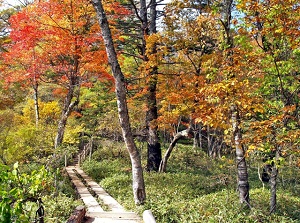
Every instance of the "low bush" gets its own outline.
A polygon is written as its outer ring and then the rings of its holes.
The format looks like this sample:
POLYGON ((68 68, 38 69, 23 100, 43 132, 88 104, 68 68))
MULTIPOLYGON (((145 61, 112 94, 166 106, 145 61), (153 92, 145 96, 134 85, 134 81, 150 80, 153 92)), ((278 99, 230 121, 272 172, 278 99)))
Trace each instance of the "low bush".
POLYGON ((16 162, 12 167, 5 165, 0 165, 0 222, 7 223, 11 222, 22 223, 37 222, 38 218, 42 217, 45 212, 45 222, 65 222, 79 203, 72 195, 73 191, 72 187, 69 193, 62 194, 67 191, 66 188, 70 188, 70 184, 67 178, 59 171, 51 172, 44 167, 36 164, 20 166, 16 162), (36 214, 40 211, 40 215, 36 214))
POLYGON ((45 222, 50 223, 59 223, 66 222, 66 221, 71 215, 74 210, 78 205, 82 205, 82 202, 78 200, 75 200, 71 197, 66 196, 65 194, 60 193, 56 196, 48 195, 43 197, 43 202, 45 213, 45 222))

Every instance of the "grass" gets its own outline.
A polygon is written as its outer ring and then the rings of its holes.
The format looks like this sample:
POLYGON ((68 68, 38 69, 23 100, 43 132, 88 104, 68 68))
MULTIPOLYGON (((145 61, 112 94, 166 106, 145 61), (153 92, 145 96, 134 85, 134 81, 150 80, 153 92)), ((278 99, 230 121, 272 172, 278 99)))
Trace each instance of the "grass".
MULTIPOLYGON (((222 159, 217 160, 213 160, 206 156, 206 154, 200 151, 195 152, 187 145, 178 145, 170 158, 168 169, 168 173, 144 173, 147 197, 147 202, 141 206, 134 206, 131 184, 131 165, 125 148, 120 152, 121 144, 116 144, 116 151, 110 151, 115 148, 102 146, 94 155, 91 162, 85 162, 83 166, 84 170, 103 186, 106 190, 124 206, 129 210, 133 210, 141 214, 145 209, 151 209, 158 223, 164 223, 223 222, 300 222, 300 199, 299 194, 300 170, 293 166, 289 167, 284 167, 281 171, 282 174, 278 183, 278 206, 275 214, 269 215, 269 190, 268 185, 263 186, 258 178, 256 165, 251 165, 249 171, 251 210, 246 209, 239 204, 236 188, 236 172, 234 159, 222 157, 222 159), (105 159, 100 155, 105 153, 105 159)), ((143 158, 146 151, 142 151, 143 158)))

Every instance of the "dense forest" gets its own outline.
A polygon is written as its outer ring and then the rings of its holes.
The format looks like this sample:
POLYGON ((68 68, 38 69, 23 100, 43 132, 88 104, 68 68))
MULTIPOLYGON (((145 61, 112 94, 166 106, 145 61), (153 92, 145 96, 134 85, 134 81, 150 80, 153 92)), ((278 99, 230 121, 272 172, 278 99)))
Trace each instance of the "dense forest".
POLYGON ((90 155, 84 160, 80 160, 83 169, 128 209, 141 213, 150 208, 158 222, 300 222, 300 26, 300 0, 169 0, 20 0, 14 4, 10 1, 1 0, 0 16, 0 222, 65 222, 77 205, 81 204, 64 170, 65 166, 71 164, 80 153, 88 148, 90 155))

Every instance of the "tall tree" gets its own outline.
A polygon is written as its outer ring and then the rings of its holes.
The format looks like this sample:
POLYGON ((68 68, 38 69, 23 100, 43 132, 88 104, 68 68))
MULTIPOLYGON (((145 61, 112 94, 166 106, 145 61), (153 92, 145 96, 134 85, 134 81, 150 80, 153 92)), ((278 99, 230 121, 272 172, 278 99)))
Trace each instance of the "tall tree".
MULTIPOLYGON (((236 157, 238 181, 238 187, 239 193, 240 203, 244 203, 250 207, 249 189, 248 174, 246 159, 245 147, 242 143, 242 138, 241 121, 239 105, 236 101, 234 101, 230 106, 232 127, 233 131, 233 136, 236 153, 236 157)), ((228 78, 234 79, 236 75, 241 75, 230 72, 234 66, 232 57, 234 54, 232 51, 234 47, 233 36, 231 29, 232 20, 233 0, 224 0, 224 8, 223 10, 224 18, 221 22, 223 26, 225 34, 225 42, 227 46, 227 53, 226 58, 230 69, 228 73, 228 78)))
POLYGON ((161 34, 153 35, 148 38, 149 54, 151 63, 159 63, 161 74, 159 80, 160 85, 158 92, 160 104, 160 116, 158 120, 161 127, 166 129, 174 136, 166 154, 163 159, 161 167, 161 171, 165 171, 167 158, 178 140, 183 137, 196 135, 195 125, 196 126, 195 120, 200 114, 195 108, 202 105, 203 97, 199 95, 199 90, 205 85, 205 77, 202 71, 203 63, 210 59, 217 43, 217 26, 212 15, 209 11, 208 5, 202 5, 198 2, 182 1, 174 1, 167 5, 165 15, 166 15, 164 29, 161 34), (155 44, 159 47, 155 56, 151 53, 150 49, 155 44), (178 131, 178 124, 182 131, 178 131))
POLYGON ((132 167, 133 193, 136 205, 143 204, 146 198, 146 195, 144 182, 143 171, 141 163, 141 159, 139 151, 136 146, 132 134, 128 112, 126 96, 126 92, 125 81, 124 76, 120 67, 111 32, 104 8, 101 0, 92 0, 93 5, 97 13, 105 45, 109 63, 111 67, 115 80, 117 102, 118 106, 118 110, 120 123, 122 130, 125 143, 131 159, 132 167))
MULTIPOLYGON (((62 103, 62 113, 58 123, 58 127, 54 145, 56 149, 62 144, 67 120, 74 108, 79 102, 80 88, 82 84, 89 81, 90 76, 104 77, 109 76, 106 70, 106 66, 100 66, 99 61, 106 62, 105 51, 101 47, 101 38, 98 34, 100 28, 98 24, 93 18, 95 12, 89 2, 84 0, 78 1, 53 1, 37 1, 23 9, 22 11, 12 18, 13 24, 11 34, 13 40, 12 47, 18 46, 23 55, 28 57, 26 51, 31 53, 31 57, 40 65, 27 63, 28 69, 35 71, 28 76, 22 77, 37 81, 42 80, 56 84, 59 88, 63 88, 65 93, 62 103), (36 74, 36 67, 44 68, 36 74)), ((37 90, 38 82, 35 85, 37 90)))
POLYGON ((264 95, 266 107, 268 114, 265 114, 263 118, 252 124, 256 134, 253 138, 253 142, 258 142, 256 146, 252 145, 252 149, 259 148, 265 152, 265 158, 267 165, 271 167, 270 178, 269 182, 271 187, 270 202, 270 213, 275 212, 277 203, 276 194, 277 180, 280 161, 283 157, 293 153, 297 150, 295 146, 295 138, 299 137, 299 84, 297 80, 299 79, 299 51, 298 46, 300 34, 297 22, 300 15, 299 0, 287 1, 256 1, 246 0, 239 3, 238 8, 242 10, 245 16, 245 24, 250 36, 255 39, 256 45, 260 50, 260 56, 263 66, 264 77, 262 81, 261 93, 264 95), (258 130, 263 128, 263 132, 258 130))
POLYGON ((35 47, 38 43, 40 38, 41 38, 46 34, 39 30, 39 26, 33 21, 31 20, 27 10, 25 8, 19 12, 15 15, 9 20, 11 32, 10 33, 11 42, 5 45, 6 51, 2 54, 3 58, 3 71, 6 75, 4 78, 7 84, 15 82, 22 83, 31 87, 33 91, 33 95, 35 108, 35 118, 36 126, 38 126, 39 118, 38 90, 40 79, 41 73, 45 72, 43 64, 40 56, 40 52, 35 47))
POLYGON ((146 105, 146 118, 145 122, 147 134, 147 171, 158 171, 159 166, 161 159, 161 147, 159 141, 157 120, 158 116, 157 99, 156 92, 157 94, 157 84, 158 68, 157 64, 153 64, 149 66, 149 54, 156 55, 156 45, 152 44, 151 48, 147 54, 147 39, 151 34, 155 34, 157 31, 156 25, 157 15, 157 0, 152 0, 147 4, 147 0, 141 0, 138 2, 133 1, 135 0, 130 0, 132 6, 135 12, 136 17, 140 25, 140 28, 137 28, 138 30, 140 40, 139 47, 139 58, 143 61, 140 65, 141 72, 141 76, 145 79, 145 84, 144 88, 145 96, 144 94, 146 105))
POLYGON ((257 86, 256 82, 259 72, 255 74, 245 68, 255 67, 256 60, 251 56, 251 47, 234 37, 235 33, 233 29, 234 23, 232 19, 233 0, 216 1, 203 5, 196 1, 188 2, 179 0, 172 3, 166 12, 169 16, 165 19, 167 25, 165 36, 159 37, 161 41, 169 39, 170 45, 162 45, 162 60, 173 62, 168 74, 160 81, 166 85, 159 93, 161 97, 161 114, 160 121, 173 122, 177 120, 183 120, 187 126, 187 117, 191 117, 197 123, 202 123, 221 132, 231 133, 235 150, 238 176, 238 183, 240 202, 249 205, 249 188, 245 148, 243 144, 241 127, 243 116, 257 105, 258 100, 253 94, 253 88, 257 86), (244 53, 250 54, 248 58, 243 58, 244 53), (234 42, 234 38, 239 41, 234 42))

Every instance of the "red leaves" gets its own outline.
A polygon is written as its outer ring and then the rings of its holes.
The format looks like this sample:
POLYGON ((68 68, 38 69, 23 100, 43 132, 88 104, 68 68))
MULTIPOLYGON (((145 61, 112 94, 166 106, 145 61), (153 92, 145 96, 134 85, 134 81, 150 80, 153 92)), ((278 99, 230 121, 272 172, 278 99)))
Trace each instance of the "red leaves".
POLYGON ((33 19, 30 15, 28 11, 25 8, 24 10, 19 12, 11 17, 10 21, 11 27, 10 37, 15 44, 20 43, 19 45, 20 51, 22 48, 27 49, 34 47, 35 45, 44 34, 42 32, 39 28, 38 24, 35 23, 33 19))
MULTIPOLYGON (((96 15, 92 6, 88 0, 68 1, 70 0, 51 0, 49 1, 37 1, 25 8, 10 19, 11 27, 11 35, 12 43, 8 46, 9 52, 2 54, 6 64, 5 69, 7 82, 31 81, 40 81, 40 78, 57 83, 64 84, 68 82, 72 76, 78 76, 84 84, 88 84, 88 79, 92 76, 99 76, 100 79, 112 80, 112 76, 107 73, 107 59, 105 50, 100 32, 100 28, 97 21, 94 19, 96 15)), ((114 2, 108 5, 118 18, 119 16, 131 13, 119 5, 119 3, 114 2)))

